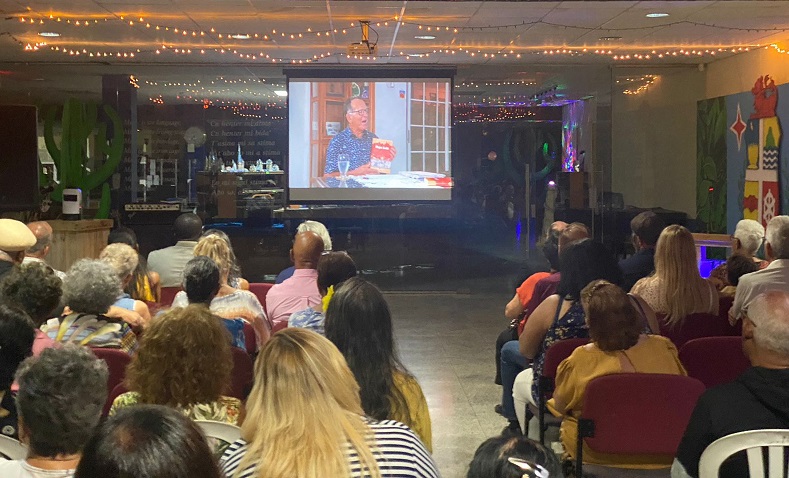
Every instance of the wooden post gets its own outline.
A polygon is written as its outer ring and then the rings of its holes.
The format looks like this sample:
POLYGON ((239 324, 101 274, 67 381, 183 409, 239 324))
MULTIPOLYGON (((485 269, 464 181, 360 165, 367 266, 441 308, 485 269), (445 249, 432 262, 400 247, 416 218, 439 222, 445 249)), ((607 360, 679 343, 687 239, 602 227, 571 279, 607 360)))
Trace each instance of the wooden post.
POLYGON ((69 221, 57 220, 48 221, 53 230, 52 247, 46 260, 49 265, 57 270, 66 271, 78 260, 84 258, 98 258, 101 251, 106 245, 109 233, 113 226, 113 221, 108 219, 94 219, 90 220, 69 221))

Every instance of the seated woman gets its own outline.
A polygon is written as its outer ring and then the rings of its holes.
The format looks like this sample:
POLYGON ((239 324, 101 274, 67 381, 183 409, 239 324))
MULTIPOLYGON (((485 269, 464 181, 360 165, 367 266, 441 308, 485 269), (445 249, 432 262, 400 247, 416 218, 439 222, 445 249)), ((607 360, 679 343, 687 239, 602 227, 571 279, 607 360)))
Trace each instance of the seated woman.
MULTIPOLYGON (((770 263, 756 256, 765 239, 765 229, 763 225, 757 221, 750 219, 744 219, 737 222, 735 231, 731 236, 731 242, 732 256, 741 256, 748 259, 756 265, 757 270, 762 269, 770 263)), ((726 287, 736 285, 729 280, 726 265, 724 262, 712 270, 709 277, 709 281, 720 291, 723 291, 726 287)))
MULTIPOLYGON (((227 284, 232 265, 232 258, 230 249, 226 241, 216 235, 209 235, 200 239, 194 250, 194 256, 206 256, 213 260, 219 268, 220 274, 220 289, 210 303, 210 309, 212 313, 220 317, 228 319, 240 318, 252 325, 257 337, 258 346, 262 346, 270 337, 270 326, 263 309, 257 297, 251 292, 234 288, 227 284)), ((185 291, 181 291, 174 297, 172 307, 184 307, 190 303, 185 291)))
POLYGON ((542 478, 564 478, 562 467, 554 452, 537 442, 521 436, 507 436, 503 435, 488 439, 478 447, 470 464, 466 478, 521 478, 525 477, 542 478))
MULTIPOLYGON (((126 289, 132 281, 134 272, 138 264, 139 258, 139 254, 131 247, 125 244, 116 243, 106 246, 100 253, 99 259, 111 265, 115 270, 121 282, 122 289, 126 289)), ((151 317, 147 304, 140 300, 135 300, 126 292, 122 292, 113 305, 120 308, 137 312, 142 318, 145 324, 149 323, 151 317)))
POLYGON ((657 242, 654 259, 655 273, 651 276, 641 279, 635 284, 630 292, 642 298, 654 312, 664 315, 664 323, 672 328, 680 326, 686 316, 696 313, 718 314, 719 296, 715 287, 708 281, 702 278, 698 270, 697 257, 694 239, 690 232, 684 226, 672 225, 664 229, 657 242))
POLYGON ((357 277, 346 280, 333 296, 327 308, 325 326, 326 337, 333 342, 344 356, 360 387, 361 403, 366 415, 378 420, 396 420, 409 426, 422 440, 428 450, 432 451, 432 436, 430 416, 426 401, 419 383, 408 371, 397 356, 390 310, 381 292, 373 285, 361 278, 357 277))
POLYGON ((728 259, 725 264, 721 264, 725 267, 728 285, 722 288, 719 293, 721 297, 728 297, 733 298, 736 292, 736 288, 739 283, 739 279, 744 275, 759 270, 759 264, 747 256, 737 255, 731 255, 728 259))
POLYGON ((110 412, 110 416, 122 408, 140 403, 164 405, 178 409, 191 419, 220 421, 232 424, 237 424, 241 404, 238 399, 221 395, 229 387, 233 362, 226 329, 204 306, 191 305, 184 308, 174 308, 158 317, 145 332, 145 337, 127 370, 126 382, 130 391, 120 395, 114 400, 110 412))
MULTIPOLYGON (((547 406, 558 415, 564 416, 561 427, 561 439, 567 454, 575 458, 577 449, 577 420, 583 411, 585 390, 590 381, 601 376, 619 373, 646 373, 686 375, 686 371, 680 361, 675 347, 671 341, 661 336, 642 334, 642 322, 626 293, 619 287, 603 280, 591 282, 581 293, 581 299, 592 343, 578 348, 558 366, 554 395, 547 406)), ((583 456, 584 462, 603 465, 630 468, 663 468, 671 465, 671 459, 664 463, 655 462, 654 457, 627 457, 611 456, 595 452, 584 445, 583 456)), ((612 406, 616 405, 612 396, 612 406)))
POLYGON ((343 282, 357 275, 357 268, 352 258, 345 252, 324 252, 317 265, 317 283, 319 292, 322 298, 321 310, 316 310, 310 307, 302 311, 293 313, 288 320, 288 327, 298 327, 307 328, 324 336, 324 324, 325 318, 324 314, 335 288, 343 282))
POLYGON ((430 455, 416 435, 403 424, 393 421, 377 421, 364 416, 357 383, 342 355, 327 339, 311 331, 299 328, 287 328, 274 335, 263 349, 255 364, 255 384, 246 405, 247 413, 241 429, 242 439, 230 445, 221 459, 220 467, 228 478, 294 477, 308 478, 373 476, 383 478, 397 477, 436 478, 439 474, 430 455))
POLYGON ((102 409, 106 400, 108 371, 105 363, 97 358, 85 347, 68 346, 61 349, 46 349, 37 357, 31 357, 23 362, 17 373, 20 389, 16 400, 20 426, 20 441, 29 448, 26 460, 0 460, 0 476, 7 478, 67 478, 72 477, 84 447, 100 420, 102 409))
POLYGON ((22 361, 31 355, 35 336, 32 320, 21 310, 0 303, 0 434, 16 439, 18 438, 18 419, 14 396, 11 389, 16 371, 22 361))
POLYGON ((217 229, 209 229, 204 232, 201 237, 214 236, 221 238, 227 245, 229 249, 229 253, 230 271, 228 277, 228 284, 236 289, 249 290, 249 282, 242 277, 241 269, 239 265, 229 237, 224 231, 217 229))
POLYGON ((217 465, 212 456, 212 452, 198 426, 181 414, 167 407, 151 405, 140 405, 121 411, 102 424, 88 442, 75 472, 74 478, 116 478, 137 477, 141 478, 156 477, 181 478, 222 478, 217 465))
POLYGON ((139 246, 136 235, 132 229, 125 227, 119 227, 109 232, 107 244, 121 243, 131 246, 138 254, 138 264, 132 274, 132 279, 126 287, 125 290, 133 299, 148 302, 158 302, 161 298, 161 287, 160 276, 156 271, 149 270, 146 258, 139 253, 139 246))

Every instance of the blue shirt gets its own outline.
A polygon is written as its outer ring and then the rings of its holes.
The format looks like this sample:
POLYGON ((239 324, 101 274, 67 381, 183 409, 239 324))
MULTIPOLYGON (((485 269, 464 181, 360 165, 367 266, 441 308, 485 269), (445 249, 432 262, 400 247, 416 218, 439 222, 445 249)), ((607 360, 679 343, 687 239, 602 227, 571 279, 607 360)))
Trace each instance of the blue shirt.
POLYGON ((339 171, 337 164, 339 154, 343 153, 346 154, 349 162, 349 171, 356 169, 370 162, 372 142, 372 138, 378 138, 375 134, 367 130, 363 132, 361 138, 356 137, 349 128, 346 129, 334 136, 327 149, 324 174, 328 174, 339 171))
POLYGON ((311 307, 306 308, 308 309, 293 313, 288 320, 288 327, 297 327, 309 329, 321 335, 325 335, 324 325, 325 317, 321 312, 315 310, 311 307))

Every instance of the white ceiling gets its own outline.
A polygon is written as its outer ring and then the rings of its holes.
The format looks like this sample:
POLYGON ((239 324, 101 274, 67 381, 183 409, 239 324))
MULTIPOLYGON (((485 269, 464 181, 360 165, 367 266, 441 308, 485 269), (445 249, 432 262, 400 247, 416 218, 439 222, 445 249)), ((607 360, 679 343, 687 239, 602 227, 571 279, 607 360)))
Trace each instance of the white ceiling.
POLYGON ((131 73, 139 77, 141 98, 162 96, 167 101, 233 100, 253 103, 275 100, 273 91, 282 85, 281 65, 302 61, 333 65, 418 64, 458 65, 458 86, 465 82, 496 83, 488 86, 459 86, 460 99, 508 96, 526 96, 559 85, 568 99, 589 95, 608 96, 614 79, 610 66, 629 66, 628 76, 659 70, 693 67, 749 49, 789 41, 789 1, 473 1, 410 1, 132 0, 92 0, 22 1, 0 0, 0 13, 5 18, 0 41, 0 92, 17 92, 40 98, 58 94, 97 95, 102 73, 131 73), (361 40, 360 19, 372 22, 371 41, 378 40, 376 57, 348 58, 347 45, 361 40), (61 37, 44 39, 40 32, 57 32, 61 37), (646 18, 646 13, 669 13, 665 18, 646 18), (250 34, 250 39, 228 38, 228 34, 250 34), (416 39, 421 35, 436 36, 431 40, 416 39), (516 86, 497 84, 517 80, 516 86), (43 42, 35 51, 24 50, 43 42))

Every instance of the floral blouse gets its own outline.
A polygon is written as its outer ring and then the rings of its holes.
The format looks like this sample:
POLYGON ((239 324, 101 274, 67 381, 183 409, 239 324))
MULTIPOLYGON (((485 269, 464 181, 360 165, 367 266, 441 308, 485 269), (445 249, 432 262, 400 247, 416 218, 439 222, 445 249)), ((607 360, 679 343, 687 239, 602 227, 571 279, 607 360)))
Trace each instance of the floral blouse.
MULTIPOLYGON (((207 420, 223 422, 228 424, 237 425, 241 406, 241 402, 236 398, 224 396, 220 396, 217 401, 211 403, 199 404, 195 404, 188 408, 179 407, 177 408, 189 418, 193 420, 207 420)), ((135 405, 140 403, 140 395, 136 392, 127 392, 118 396, 113 402, 109 414, 113 415, 121 408, 135 405)))

